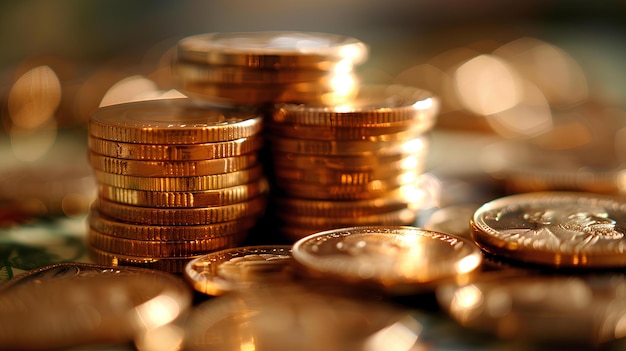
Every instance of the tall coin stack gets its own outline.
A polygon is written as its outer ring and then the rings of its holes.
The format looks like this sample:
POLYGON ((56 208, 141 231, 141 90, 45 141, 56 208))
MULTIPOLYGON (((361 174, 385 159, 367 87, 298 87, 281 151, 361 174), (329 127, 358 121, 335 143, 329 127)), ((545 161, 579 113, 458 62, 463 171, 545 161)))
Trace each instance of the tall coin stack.
POLYGON ((439 105, 438 99, 428 92, 417 88, 398 85, 364 85, 359 88, 358 95, 352 100, 343 104, 327 105, 287 104, 277 105, 267 124, 276 191, 273 194, 272 201, 282 234, 293 241, 320 231, 336 228, 373 225, 409 225, 415 223, 419 210, 419 198, 423 196, 418 177, 423 173, 428 146, 428 132, 434 125, 439 105))
POLYGON ((89 217, 89 247, 95 261, 100 264, 139 266, 179 273, 190 259, 216 250, 237 246, 244 241, 265 210, 269 186, 258 158, 258 151, 263 141, 261 136, 263 117, 254 111, 232 108, 214 108, 196 105, 188 99, 170 99, 128 103, 100 108, 91 117, 89 123, 89 158, 98 186, 98 196, 92 206, 89 217))
POLYGON ((302 32, 235 32, 233 33, 211 33, 187 37, 178 42, 171 68, 177 88, 191 98, 211 104, 231 106, 235 105, 264 106, 281 102, 334 104, 354 97, 358 84, 358 79, 352 68, 366 60, 368 52, 366 45, 357 39, 333 34, 302 32))

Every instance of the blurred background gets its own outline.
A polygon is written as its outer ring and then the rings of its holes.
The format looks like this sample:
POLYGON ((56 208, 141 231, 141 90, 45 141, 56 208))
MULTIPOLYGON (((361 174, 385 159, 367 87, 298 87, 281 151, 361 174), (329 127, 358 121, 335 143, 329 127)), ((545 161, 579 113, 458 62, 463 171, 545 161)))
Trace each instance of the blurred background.
MULTIPOLYGON (((173 45, 186 36, 211 32, 254 31, 312 31, 347 35, 361 40, 369 46, 369 60, 359 68, 364 82, 410 84, 433 91, 442 98, 443 105, 436 129, 524 143, 531 151, 520 152, 520 147, 498 146, 494 155, 456 158, 456 150, 445 145, 463 145, 460 150, 467 152, 472 140, 435 139, 432 169, 447 172, 471 172, 477 167, 495 177, 511 179, 511 165, 504 161, 514 158, 527 170, 537 166, 537 150, 543 151, 540 164, 567 170, 594 169, 610 176, 612 184, 599 184, 594 173, 590 189, 605 192, 619 192, 616 175, 626 158, 622 153, 626 119, 624 111, 626 71, 622 66, 626 59, 626 5, 625 1, 539 0, 512 1, 404 0, 384 1, 362 0, 251 1, 237 0, 183 1, 144 1, 24 0, 0 2, 0 158, 3 170, 17 170, 23 180, 27 166, 37 163, 75 164, 84 159, 86 121, 97 106, 133 100, 175 95, 167 81, 167 68, 173 45), (445 157, 436 153, 445 148, 445 157)), ((50 177, 84 179, 82 173, 64 167, 48 173, 45 185, 27 187, 34 194, 50 187, 50 177)), ((26 190, 12 186, 14 179, 4 174, 0 190, 6 197, 17 191, 23 197, 26 190)), ((64 213, 84 210, 84 201, 70 206, 64 213)))

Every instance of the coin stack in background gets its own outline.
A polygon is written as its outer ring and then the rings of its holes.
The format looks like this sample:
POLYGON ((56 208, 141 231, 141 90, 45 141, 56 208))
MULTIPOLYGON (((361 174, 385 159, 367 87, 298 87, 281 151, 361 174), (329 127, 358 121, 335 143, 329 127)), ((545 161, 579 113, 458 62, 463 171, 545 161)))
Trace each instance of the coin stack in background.
POLYGON ((176 88, 191 98, 211 104, 231 106, 235 105, 262 106, 281 102, 334 104, 354 97, 358 86, 358 80, 353 68, 366 60, 368 53, 367 45, 356 39, 335 34, 299 32, 237 32, 233 33, 213 33, 197 35, 184 38, 178 42, 171 66, 176 88))
POLYGON ((92 115, 89 122, 89 158, 98 186, 98 196, 91 209, 89 217, 89 247, 95 261, 100 264, 141 266, 173 272, 182 272, 187 261, 199 255, 225 248, 234 247, 243 242, 264 212, 267 200, 268 184, 258 158, 258 151, 262 143, 261 135, 263 118, 254 111, 231 108, 221 109, 195 105, 190 99, 168 99, 129 103, 101 108, 92 115))
POLYGON ((278 104, 267 124, 271 154, 274 190, 271 203, 283 234, 293 241, 323 230, 345 227, 372 225, 408 225, 415 224, 423 194, 419 179, 424 169, 428 146, 428 132, 435 122, 439 104, 438 99, 428 92, 417 88, 399 85, 363 85, 354 99, 344 104, 326 105, 278 104))

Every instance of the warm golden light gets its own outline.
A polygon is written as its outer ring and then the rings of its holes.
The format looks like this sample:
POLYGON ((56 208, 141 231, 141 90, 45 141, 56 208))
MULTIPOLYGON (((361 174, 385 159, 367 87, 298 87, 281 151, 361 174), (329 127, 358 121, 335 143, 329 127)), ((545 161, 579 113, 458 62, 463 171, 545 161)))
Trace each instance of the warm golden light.
POLYGON ((552 112, 547 100, 541 91, 533 84, 529 82, 523 82, 522 87, 522 97, 518 104, 510 108, 491 115, 487 116, 486 120, 493 130, 505 138, 530 137, 535 136, 550 131, 553 126, 552 112))
POLYGON ((489 55, 480 55, 462 64, 455 72, 453 76, 454 87, 461 103, 468 110, 479 115, 489 115, 497 113, 513 107, 519 103, 522 97, 521 85, 521 81, 517 73, 503 60, 495 56, 489 55))
POLYGON ((166 295, 160 295, 136 307, 135 310, 139 320, 145 329, 153 329, 167 324, 174 320, 181 312, 179 304, 176 300, 166 295))
POLYGON ((549 103, 554 106, 570 106, 584 101, 589 96, 586 76, 582 69, 575 59, 563 49, 535 38, 525 37, 510 42, 493 51, 494 55, 500 57, 510 64, 528 80, 534 83, 545 95, 549 103))
POLYGON ((61 100, 61 87, 59 79, 53 70, 47 66, 40 66, 30 70, 17 79, 11 89, 8 100, 8 108, 10 117, 12 122, 15 127, 23 129, 34 129, 40 127, 53 118, 61 100))

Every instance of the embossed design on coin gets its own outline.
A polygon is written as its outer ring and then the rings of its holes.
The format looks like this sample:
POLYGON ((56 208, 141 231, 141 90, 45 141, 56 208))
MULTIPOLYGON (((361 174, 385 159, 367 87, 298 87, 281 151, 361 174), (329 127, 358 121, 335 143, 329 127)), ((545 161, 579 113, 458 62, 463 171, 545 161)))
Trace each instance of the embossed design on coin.
POLYGON ((373 285, 385 291, 396 294, 411 293, 428 290, 442 281, 459 279, 466 276, 476 270, 482 262, 482 256, 478 247, 466 239, 410 226, 364 226, 325 231, 302 238, 293 245, 293 259, 313 275, 335 278, 345 281, 373 285))
POLYGON ((276 246, 248 246, 222 250, 201 256, 192 260, 186 265, 184 274, 196 290, 211 295, 219 295, 225 292, 239 289, 252 287, 279 281, 290 281, 293 277, 293 272, 291 264, 291 246, 284 245, 276 246))
POLYGON ((613 197, 582 193, 543 192, 514 195, 494 200, 481 206, 475 213, 472 220, 472 238, 486 251, 523 261, 541 264, 570 267, 578 266, 595 267, 622 266, 626 265, 626 242, 624 225, 626 224, 626 204, 613 197))

